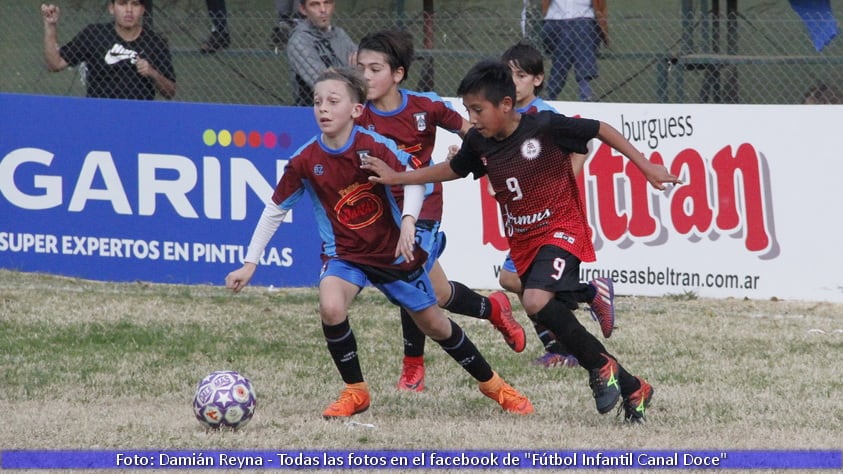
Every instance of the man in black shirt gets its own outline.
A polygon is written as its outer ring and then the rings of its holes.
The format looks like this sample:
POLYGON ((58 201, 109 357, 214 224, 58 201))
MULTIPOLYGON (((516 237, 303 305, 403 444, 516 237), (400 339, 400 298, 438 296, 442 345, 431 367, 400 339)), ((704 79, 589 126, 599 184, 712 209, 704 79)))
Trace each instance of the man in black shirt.
POLYGON ((42 4, 41 10, 44 21, 44 55, 47 68, 51 71, 60 71, 84 62, 86 66, 86 79, 87 97, 153 100, 157 92, 170 100, 176 93, 175 74, 167 41, 154 32, 143 28, 143 18, 147 0, 109 0, 108 11, 114 18, 114 23, 92 24, 87 26, 65 45, 59 48, 57 26, 60 16, 60 10, 56 5, 42 4))

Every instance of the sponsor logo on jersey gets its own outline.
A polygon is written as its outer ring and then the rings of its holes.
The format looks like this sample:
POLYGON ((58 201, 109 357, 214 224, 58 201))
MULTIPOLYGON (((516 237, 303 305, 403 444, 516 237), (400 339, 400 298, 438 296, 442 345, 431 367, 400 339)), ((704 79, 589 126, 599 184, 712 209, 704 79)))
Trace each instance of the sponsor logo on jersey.
POLYGON ((563 232, 555 232, 553 235, 554 238, 560 239, 565 241, 569 243, 570 244, 574 244, 575 240, 575 238, 563 232))
POLYGON ((508 205, 505 205, 502 212, 504 221, 503 223, 507 236, 511 237, 517 232, 521 233, 527 231, 529 227, 537 225, 552 215, 552 212, 547 208, 541 211, 528 215, 515 215, 511 214, 508 208, 508 205))
POLYGON ((370 182, 364 183, 354 183, 343 189, 339 193, 341 197, 334 207, 337 218, 337 220, 348 228, 354 230, 363 228, 370 225, 383 215, 384 209, 381 200, 371 191, 375 184, 370 182))

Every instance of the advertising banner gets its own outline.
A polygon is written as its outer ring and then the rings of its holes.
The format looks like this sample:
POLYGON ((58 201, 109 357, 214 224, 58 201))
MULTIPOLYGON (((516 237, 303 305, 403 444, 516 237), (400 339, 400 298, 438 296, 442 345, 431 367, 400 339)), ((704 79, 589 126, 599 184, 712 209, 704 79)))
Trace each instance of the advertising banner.
MULTIPOLYGON (((37 271, 99 280, 221 284, 226 274, 240 265, 256 223, 290 155, 318 131, 311 109, 66 98, 0 94, 0 268, 37 271)), ((318 276, 320 244, 309 199, 305 197, 282 225, 261 261, 268 270, 257 271, 253 284, 303 286, 314 284, 318 276)))
MULTIPOLYGON (((597 252, 597 262, 582 265, 581 279, 587 281, 600 275, 614 278, 616 293, 659 296, 668 294, 761 299, 774 298, 843 301, 843 254, 836 240, 841 231, 839 177, 843 171, 843 163, 834 140, 843 116, 842 106, 785 106, 747 105, 574 103, 550 102, 560 113, 602 120, 618 130, 652 161, 662 163, 685 183, 662 192, 648 185, 639 171, 625 157, 594 139, 579 183, 597 252)), ((445 210, 442 229, 448 234, 448 248, 440 259, 449 278, 483 288, 495 288, 507 247, 498 207, 481 182, 468 178, 444 184, 445 210)), ((436 156, 443 160, 447 145, 461 143, 458 136, 439 130, 436 156)), ((459 99, 451 99, 454 109, 465 113, 459 99)))
MULTIPOLYGON (((226 273, 239 266, 260 213, 289 157, 318 131, 309 108, 120 101, 0 94, 0 267, 114 281, 140 280, 169 283, 221 283, 226 273)), ((615 127, 651 160, 663 163, 685 183, 661 192, 649 186, 631 162, 595 139, 579 183, 597 254, 597 262, 582 264, 581 278, 613 277, 618 294, 660 296, 670 294, 732 298, 843 301, 843 255, 836 241, 841 232, 838 205, 843 162, 833 141, 843 117, 843 106, 552 103, 561 113, 599 119, 615 127)), ((446 183, 443 227, 449 244, 440 260, 449 278, 479 289, 494 289, 507 246, 499 210, 482 182, 469 178, 446 183)), ((318 281, 320 241, 307 197, 283 224, 268 248, 253 284, 280 286, 311 286, 318 281)), ((434 159, 444 160, 448 145, 461 142, 458 136, 440 129, 434 159)), ((450 99, 457 111, 465 112, 459 99, 450 99)))

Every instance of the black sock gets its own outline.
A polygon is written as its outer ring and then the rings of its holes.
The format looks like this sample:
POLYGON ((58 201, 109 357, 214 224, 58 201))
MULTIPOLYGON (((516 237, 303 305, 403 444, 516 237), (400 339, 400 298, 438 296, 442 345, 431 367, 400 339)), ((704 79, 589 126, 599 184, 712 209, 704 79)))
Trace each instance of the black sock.
POLYGON ((594 299, 596 294, 596 289, 590 284, 582 283, 578 289, 570 291, 558 292, 555 295, 555 299, 564 302, 569 309, 574 310, 578 309, 580 303, 584 303, 590 305, 594 299))
MULTIPOLYGON (((544 308, 530 318, 537 324, 544 325, 557 335, 559 342, 567 348, 576 357, 583 368, 590 370, 602 367, 606 362, 606 357, 613 357, 617 363, 617 358, 607 352, 602 343, 582 326, 564 301, 552 299, 544 308)), ((623 396, 628 396, 640 387, 638 380, 633 376, 618 362, 618 380, 623 396)))
POLYGON ((640 383, 637 378, 632 375, 623 368, 619 362, 618 366, 619 366, 618 380, 621 388, 621 393, 623 397, 627 397, 640 388, 640 383))
POLYGON ((488 319, 491 314, 491 303, 488 298, 473 291, 463 284, 458 282, 450 281, 451 290, 451 297, 446 303, 443 308, 453 313, 464 315, 480 319, 488 319))
POLYGON ((536 332, 546 351, 557 354, 567 354, 569 353, 562 343, 560 343, 553 332, 548 329, 540 323, 534 323, 533 325, 536 332))
POLYGON ((328 349, 335 364, 344 382, 347 384, 359 383, 364 381, 358 358, 356 340, 347 318, 342 323, 332 326, 322 324, 323 333, 326 340, 328 349))
POLYGON ((452 335, 448 338, 444 340, 436 342, 473 377, 480 382, 489 381, 493 376, 493 371, 488 363, 473 343, 459 326, 449 319, 451 325, 452 335))
POLYGON ((426 336, 417 326, 408 312, 403 308, 400 309, 403 338, 403 346, 404 356, 413 357, 423 356, 426 336))
POLYGON ((602 354, 607 352, 602 343, 583 327, 576 318, 565 302, 552 298, 536 315, 529 316, 532 320, 548 328, 557 336, 557 340, 562 344, 576 357, 583 368, 589 370, 601 367, 606 363, 602 354))

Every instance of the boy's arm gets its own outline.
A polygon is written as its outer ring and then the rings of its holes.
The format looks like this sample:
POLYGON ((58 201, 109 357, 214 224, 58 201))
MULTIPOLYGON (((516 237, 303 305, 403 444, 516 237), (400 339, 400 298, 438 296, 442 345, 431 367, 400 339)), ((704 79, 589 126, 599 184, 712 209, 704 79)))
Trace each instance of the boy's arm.
POLYGON ((41 4, 41 10, 44 22, 44 52, 45 63, 49 71, 54 72, 64 70, 69 64, 60 56, 58 42, 57 26, 60 14, 60 8, 54 5, 49 5, 41 4))
POLYGON ((405 172, 396 171, 378 158, 367 155, 361 161, 361 168, 368 171, 375 173, 375 176, 370 176, 369 180, 380 184, 389 185, 397 185, 422 184, 447 181, 456 179, 460 177, 450 166, 450 162, 446 161, 432 166, 405 172))
POLYGON ((176 83, 167 77, 146 59, 139 58, 136 65, 137 72, 142 76, 150 78, 153 82, 155 88, 165 99, 172 99, 176 92, 176 83))
POLYGON ((284 209, 279 208, 275 203, 270 201, 266 206, 253 233, 242 267, 229 273, 225 279, 226 287, 238 293, 242 288, 246 286, 255 272, 261 256, 272 237, 282 222, 288 211, 284 209))
POLYGON ((592 4, 599 30, 599 35, 601 39, 606 46, 610 45, 609 36, 609 29, 607 11, 607 0, 592 0, 592 4))
POLYGON ((139 74, 149 77, 153 80, 156 89, 165 99, 172 99, 175 95, 177 89, 175 71, 172 62, 172 58, 168 43, 162 39, 150 58, 143 57, 139 58, 136 66, 139 74), (142 71, 142 61, 146 62, 142 71))
POLYGON ((666 167, 651 162, 620 133, 617 129, 606 123, 601 121, 597 136, 598 139, 607 144, 625 156, 636 165, 653 187, 661 190, 665 189, 664 183, 669 183, 680 184, 683 182, 676 176, 671 174, 666 167))
POLYGON ((421 185, 407 185, 403 187, 404 193, 400 235, 394 256, 397 257, 401 255, 408 261, 413 261, 414 257, 413 253, 415 245, 415 225, 422 207, 424 199, 425 186, 421 185))

